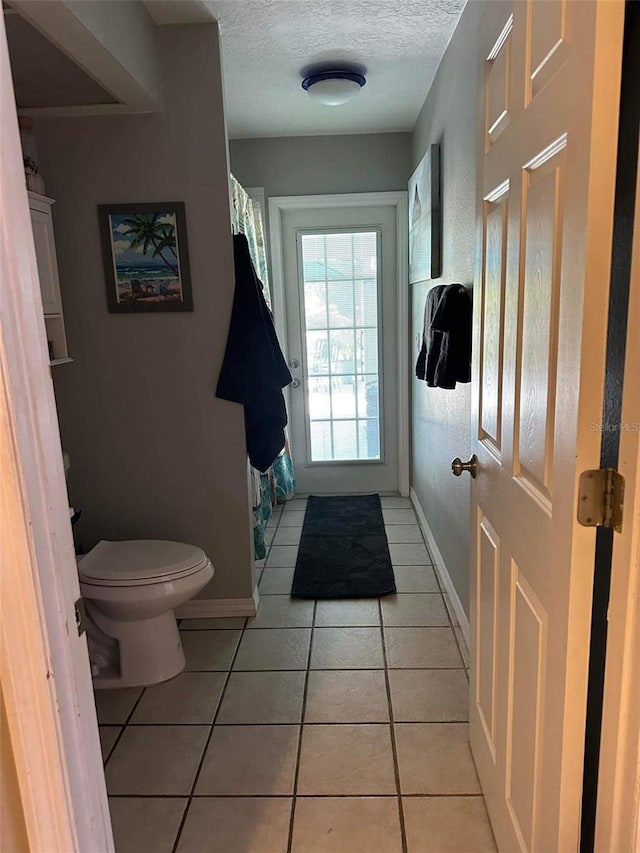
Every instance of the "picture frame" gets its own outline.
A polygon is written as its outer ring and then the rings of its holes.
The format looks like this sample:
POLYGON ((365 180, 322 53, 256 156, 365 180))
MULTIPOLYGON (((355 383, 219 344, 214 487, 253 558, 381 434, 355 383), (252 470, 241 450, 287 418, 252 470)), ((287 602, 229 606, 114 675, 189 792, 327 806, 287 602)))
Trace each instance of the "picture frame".
POLYGON ((431 144, 409 181, 409 283, 413 284, 425 280, 438 278, 442 273, 442 225, 440 165, 441 164, 440 144, 431 144))
POLYGON ((108 309, 110 313, 193 311, 193 303, 187 237, 185 206, 183 202, 144 203, 100 204, 98 210, 107 294, 108 309))

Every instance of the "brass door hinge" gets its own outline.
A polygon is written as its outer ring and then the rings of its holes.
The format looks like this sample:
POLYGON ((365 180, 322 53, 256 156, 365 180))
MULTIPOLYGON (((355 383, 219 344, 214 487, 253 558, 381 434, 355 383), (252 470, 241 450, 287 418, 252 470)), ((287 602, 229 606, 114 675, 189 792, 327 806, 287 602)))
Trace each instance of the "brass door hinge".
POLYGON ((613 468, 587 470, 580 474, 577 516, 579 523, 585 526, 601 526, 613 529, 620 533, 622 529, 625 481, 623 476, 613 468))

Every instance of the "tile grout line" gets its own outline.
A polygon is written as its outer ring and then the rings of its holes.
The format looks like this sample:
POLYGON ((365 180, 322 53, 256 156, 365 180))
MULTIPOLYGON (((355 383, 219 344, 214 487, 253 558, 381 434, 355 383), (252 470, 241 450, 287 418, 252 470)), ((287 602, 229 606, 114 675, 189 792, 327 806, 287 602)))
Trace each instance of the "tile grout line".
MULTIPOLYGON (((469 674, 464 654, 463 654, 457 631, 452 618, 444 593, 442 593, 443 602, 449 622, 449 627, 453 634, 454 639, 459 656, 460 656, 467 680, 469 683, 469 674)), ((436 572, 436 578, 439 584, 440 582, 436 572)))
MULTIPOLYGON (((307 667, 299 666, 281 666, 279 667, 236 669, 235 672, 242 673, 285 672, 305 672, 307 667)), ((464 665, 454 666, 413 666, 401 666, 389 667, 389 669, 402 671, 411 670, 464 670, 464 665)), ((351 666, 329 667, 324 666, 320 670, 329 672, 342 671, 384 671, 384 666, 369 667, 365 666, 351 666)), ((349 630, 361 628, 379 628, 379 626, 354 626, 345 624, 340 626, 329 626, 319 630, 349 630)), ((222 674, 228 671, 227 669, 219 670, 196 670, 182 671, 186 674, 197 673, 203 674, 207 673, 222 674)), ((264 630, 268 631, 285 630, 308 631, 308 628, 275 629, 248 629, 256 632, 264 630)), ((104 726, 114 726, 123 725, 122 723, 103 723, 104 726)), ((133 725, 145 725, 148 723, 133 723, 133 725)), ((414 628, 429 627, 431 626, 411 626, 414 628)), ((394 630, 396 626, 386 626, 394 630)), ((444 626, 437 626, 449 630, 444 626)))
MULTIPOLYGON (((106 767, 117 745, 122 738, 138 705, 140 702, 147 688, 143 687, 141 690, 140 694, 134 703, 125 721, 121 724, 121 730, 103 762, 103 768, 106 775, 106 767)), ((100 723, 98 720, 98 730, 100 727, 100 723)), ((106 795, 109 796, 108 790, 106 795)))
POLYGON ((302 741, 305 723, 305 719, 310 668, 314 636, 316 616, 318 601, 314 600, 309 650, 307 658, 307 666, 304 683, 299 735, 293 786, 287 848, 287 853, 292 853, 292 849, 298 785, 302 750, 302 741))
POLYGON ((220 696, 213 719, 210 725, 210 730, 205 742, 201 757, 198 764, 190 792, 187 798, 187 804, 180 822, 172 849, 172 853, 176 853, 180 840, 190 809, 194 796, 195 791, 200 775, 209 747, 215 729, 216 721, 220 712, 233 669, 234 664, 246 629, 246 620, 245 627, 241 630, 237 645, 229 665, 223 689, 220 696))
MULTIPOLYGON (((282 507, 278 513, 272 513, 271 519, 277 514, 277 521, 273 528, 273 536, 269 544, 267 545, 265 540, 266 551, 256 584, 259 593, 260 595, 260 587, 266 567, 267 562, 282 520, 284 510, 282 507)), ((245 622, 245 629, 247 628, 249 616, 245 622)), ((265 533, 267 529, 265 526, 265 533)))
POLYGON ((467 680, 469 684, 469 671, 458 637, 458 633, 454 624, 451 612, 446 599, 447 592, 444 588, 435 565, 433 558, 423 533, 420 528, 421 537, 429 558, 432 570, 442 597, 450 628, 453 634, 458 653, 461 659, 467 680))
MULTIPOLYGON (((212 723, 197 723, 168 722, 164 723, 131 723, 130 728, 169 728, 178 726, 182 728, 188 728, 209 727, 212 723)), ((267 722, 234 722, 224 723, 216 722, 218 728, 266 727, 295 726, 297 723, 267 722)), ((329 727, 347 725, 355 727, 376 725, 381 723, 367 722, 332 722, 322 721, 306 723, 307 725, 329 727)), ((429 724, 433 723, 453 725, 469 723, 458 719, 423 720, 397 721, 404 723, 429 724)), ((363 671, 367 673, 384 672, 383 670, 364 669, 366 670, 312 670, 308 672, 333 674, 340 672, 359 672, 363 671)), ((404 672, 411 671, 422 672, 443 671, 430 669, 413 670, 401 669, 393 672, 404 672)), ((270 672, 306 672, 306 670, 275 670, 270 672)), ((246 674, 246 672, 234 670, 232 674, 246 674)), ((446 671, 461 672, 461 668, 446 671)), ((108 727, 115 727, 119 724, 108 724, 108 727)), ((260 674, 266 671, 255 671, 260 674)), ((137 794, 127 796, 138 796, 137 794)))
POLYGON ((389 726, 391 742, 395 781, 397 794, 397 801, 401 834, 402 853, 408 853, 405 821, 400 779, 399 765, 396 740, 395 735, 395 724, 390 685, 387 655, 386 650, 382 605, 382 600, 378 597, 378 604, 380 620, 380 630, 384 668, 385 685, 386 689, 389 714, 389 726))
MULTIPOLYGON (((113 753, 116 746, 120 740, 126 726, 123 724, 113 724, 120 726, 120 731, 111 747, 106 754, 103 759, 103 768, 106 776, 106 768, 107 764, 113 753)), ((106 725, 111 725, 109 724, 101 724, 98 720, 98 726, 99 730, 106 725)))
MULTIPOLYGON (((334 793, 330 794, 311 794, 297 795, 296 799, 308 800, 325 799, 329 800, 338 799, 378 799, 395 800, 399 797, 397 793, 387 794, 380 793, 374 794, 347 794, 334 793)), ((190 799, 243 799, 247 800, 260 799, 268 799, 279 800, 288 799, 288 795, 278 794, 243 794, 239 793, 229 794, 215 793, 217 794, 195 794, 190 799)), ((405 795, 405 798, 440 799, 452 797, 474 799, 483 799, 483 794, 455 793, 413 793, 405 795)), ((156 794, 114 794, 110 795, 112 799, 185 799, 188 797, 174 794, 156 794)), ((428 723, 425 725, 434 725, 437 723, 428 723)))

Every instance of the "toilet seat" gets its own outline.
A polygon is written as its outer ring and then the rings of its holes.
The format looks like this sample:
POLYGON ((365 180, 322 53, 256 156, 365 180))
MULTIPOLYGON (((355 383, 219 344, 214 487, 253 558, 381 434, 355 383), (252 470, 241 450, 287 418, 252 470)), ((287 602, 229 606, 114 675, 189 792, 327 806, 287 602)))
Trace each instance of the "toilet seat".
POLYGON ((199 548, 188 544, 162 540, 135 540, 113 541, 101 540, 79 563, 80 580, 88 585, 117 587, 136 586, 168 582, 183 578, 200 571, 209 563, 208 556, 199 548))

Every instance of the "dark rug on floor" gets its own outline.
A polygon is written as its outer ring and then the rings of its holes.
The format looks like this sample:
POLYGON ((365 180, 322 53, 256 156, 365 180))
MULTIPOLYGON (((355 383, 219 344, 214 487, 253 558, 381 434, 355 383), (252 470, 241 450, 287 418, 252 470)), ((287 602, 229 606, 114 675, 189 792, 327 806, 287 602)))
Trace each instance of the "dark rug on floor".
POLYGON ((396 588, 379 496, 372 495, 341 497, 309 497, 304 522, 294 575, 291 595, 299 598, 326 599, 373 597, 394 593, 396 588))

